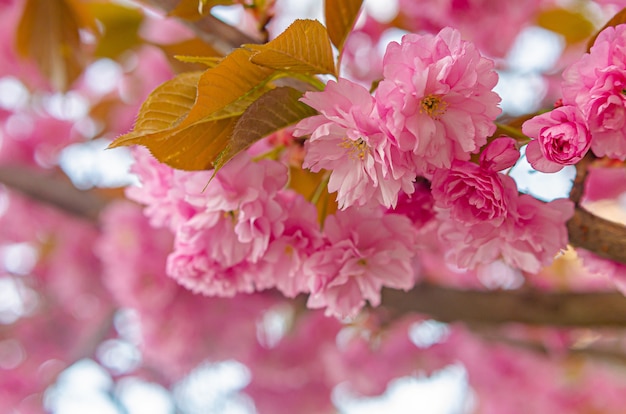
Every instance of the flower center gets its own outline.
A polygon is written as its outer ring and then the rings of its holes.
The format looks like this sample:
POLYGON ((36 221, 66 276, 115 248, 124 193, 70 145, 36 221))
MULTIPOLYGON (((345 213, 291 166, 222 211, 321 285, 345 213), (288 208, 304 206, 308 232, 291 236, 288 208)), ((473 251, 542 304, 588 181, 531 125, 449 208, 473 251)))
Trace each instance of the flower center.
POLYGON ((357 160, 364 160, 366 155, 369 151, 368 144, 361 138, 356 140, 352 140, 346 137, 342 141, 339 146, 348 150, 349 156, 352 159, 357 160))
POLYGON ((421 113, 427 113, 432 119, 437 119, 444 114, 447 108, 448 104, 439 96, 431 94, 423 98, 421 102, 421 113))

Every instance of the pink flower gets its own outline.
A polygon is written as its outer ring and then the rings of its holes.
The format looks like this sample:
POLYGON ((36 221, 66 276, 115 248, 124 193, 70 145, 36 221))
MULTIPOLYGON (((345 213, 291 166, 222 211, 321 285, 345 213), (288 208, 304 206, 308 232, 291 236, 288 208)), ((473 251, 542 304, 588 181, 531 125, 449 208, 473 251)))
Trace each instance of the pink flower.
POLYGON ((626 160, 626 96, 624 92, 626 88, 626 24, 613 27, 608 27, 600 33, 589 53, 584 55, 581 59, 570 66, 563 74, 563 102, 567 105, 576 105, 581 111, 587 123, 592 137, 591 148, 594 154, 600 157, 605 156, 622 160, 626 160))
POLYGON ((186 181, 188 193, 187 202, 199 210, 194 216, 177 227, 174 250, 167 260, 167 273, 190 290, 208 295, 231 296, 238 292, 252 292, 255 287, 256 264, 266 252, 271 240, 282 235, 287 214, 285 207, 277 197, 278 192, 287 182, 287 168, 278 162, 266 160, 253 162, 247 153, 241 153, 222 168, 208 185, 205 192, 196 192, 199 182, 192 180, 186 181))
POLYGON ((501 171, 513 167, 519 158, 520 154, 515 140, 512 138, 503 136, 494 140, 483 149, 479 158, 481 167, 489 171, 501 171))
POLYGON ((413 189, 412 182, 416 175, 410 169, 409 159, 394 147, 390 138, 382 129, 373 98, 365 88, 345 79, 339 79, 338 82, 329 81, 324 92, 307 92, 301 101, 318 110, 322 114, 302 120, 297 126, 294 135, 298 136, 311 135, 305 144, 306 153, 303 166, 315 172, 326 169, 331 171, 328 187, 329 192, 337 192, 337 200, 341 210, 353 205, 363 205, 374 199, 386 207, 395 206, 399 192, 411 193, 413 189))
POLYGON ((154 227, 165 227, 175 232, 179 225, 190 218, 200 210, 186 201, 189 192, 200 194, 203 188, 211 177, 211 173, 207 171, 197 172, 189 172, 176 170, 158 161, 144 147, 136 146, 131 150, 136 161, 130 169, 139 179, 142 185, 126 187, 126 197, 132 200, 145 205, 144 213, 150 220, 150 224, 154 227), (185 189, 187 181, 198 182, 197 188, 193 191, 185 189))
POLYGON ((419 180, 414 183, 415 190, 411 195, 403 194, 400 195, 396 208, 390 212, 403 215, 407 217, 412 221, 414 226, 419 230, 428 224, 435 217, 434 202, 429 183, 424 180, 419 180))
POLYGON ((414 32, 426 30, 430 32, 435 32, 446 26, 454 27, 460 31, 465 39, 472 41, 483 51, 494 56, 504 56, 508 52, 517 36, 524 27, 534 22, 541 0, 518 1, 514 0, 422 0, 418 2, 411 0, 400 0, 400 11, 404 18, 402 22, 406 24, 409 30, 414 32))
POLYGON ((305 264, 304 271, 308 278, 311 294, 307 303, 310 308, 326 308, 326 314, 341 317, 355 316, 368 300, 372 306, 378 306, 380 302, 380 291, 383 286, 408 290, 415 284, 415 271, 412 265, 412 259, 414 255, 415 234, 411 223, 406 217, 394 214, 381 215, 377 210, 359 209, 348 209, 327 218, 324 227, 328 243, 326 247, 312 254, 305 264))
POLYGON ((323 246, 322 236, 317 218, 317 211, 314 205, 304 199, 301 195, 285 190, 276 195, 288 213, 284 223, 285 228, 282 234, 270 242, 267 250, 260 261, 256 285, 258 289, 275 287, 287 297, 295 297, 298 293, 308 292, 308 284, 306 279, 303 275, 303 266, 310 255, 323 246))
POLYGON ((561 170, 563 166, 575 164, 585 156, 591 144, 591 137, 582 113, 574 106, 569 105, 559 107, 551 111, 535 117, 525 122, 522 127, 522 131, 534 140, 527 145, 526 157, 535 170, 549 173, 561 170))
POLYGON ((489 221, 493 221, 492 225, 500 225, 508 215, 512 196, 510 189, 506 190, 498 173, 486 170, 473 163, 460 161, 455 161, 450 170, 440 169, 435 173, 432 183, 432 191, 436 206, 441 209, 449 210, 449 219, 466 224, 474 224, 489 221))
POLYGON ((379 113, 402 151, 414 152, 417 171, 426 177, 433 168, 449 168, 454 159, 468 160, 472 152, 477 152, 486 142, 486 138, 494 132, 495 126, 493 122, 500 113, 498 106, 500 98, 493 90, 498 78, 492 61, 481 56, 474 45, 461 39, 460 32, 446 27, 437 36, 411 34, 405 35, 400 44, 393 42, 389 44, 384 59, 384 79, 379 85, 376 96, 379 113))
POLYGON ((500 174, 500 179, 508 196, 508 212, 504 220, 490 220, 469 224, 452 218, 452 208, 440 209, 438 217, 441 223, 438 234, 441 240, 448 249, 447 258, 461 268, 473 269, 481 265, 487 265, 501 259, 508 265, 526 272, 536 273, 544 266, 550 264, 561 249, 567 246, 567 233, 566 222, 573 214, 573 204, 568 199, 559 199, 545 204, 528 195, 517 196, 515 184, 510 177, 500 174))

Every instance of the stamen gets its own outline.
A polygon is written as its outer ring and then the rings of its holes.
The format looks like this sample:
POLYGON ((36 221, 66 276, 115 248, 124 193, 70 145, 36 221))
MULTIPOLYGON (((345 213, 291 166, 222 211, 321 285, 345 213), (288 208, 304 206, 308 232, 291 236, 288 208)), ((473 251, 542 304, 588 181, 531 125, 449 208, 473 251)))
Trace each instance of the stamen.
POLYGON ((351 159, 364 160, 366 155, 369 151, 369 148, 366 142, 361 138, 356 140, 352 140, 348 138, 344 138, 339 145, 341 147, 349 150, 349 155, 351 159))
POLYGON ((421 104, 421 113, 426 112, 432 119, 437 119, 443 115, 447 109, 448 103, 443 100, 440 96, 434 95, 428 95, 422 99, 421 104))

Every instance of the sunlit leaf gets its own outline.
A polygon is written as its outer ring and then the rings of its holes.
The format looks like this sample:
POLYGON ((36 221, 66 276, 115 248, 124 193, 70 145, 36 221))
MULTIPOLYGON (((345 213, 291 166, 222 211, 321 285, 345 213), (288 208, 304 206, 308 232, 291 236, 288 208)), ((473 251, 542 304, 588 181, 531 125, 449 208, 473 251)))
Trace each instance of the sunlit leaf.
POLYGON ((590 38, 587 47, 587 51, 589 51, 593 45, 600 32, 601 32, 608 27, 613 27, 622 24, 626 23, 626 7, 613 16, 594 36, 590 38))
POLYGON ((79 0, 56 0, 52 1, 32 0, 26 0, 22 15, 17 28, 16 39, 16 48, 20 56, 33 59, 41 72, 50 82, 55 89, 65 91, 69 86, 81 73, 87 61, 87 56, 81 47, 79 29, 95 29, 95 21, 85 6, 79 0))
POLYGON ((174 58, 184 63, 201 64, 209 68, 212 68, 218 65, 222 61, 221 57, 194 56, 179 55, 174 55, 174 58))
POLYGON ((297 20, 277 37, 268 43, 263 45, 249 44, 244 46, 255 52, 251 59, 253 63, 278 70, 296 73, 311 74, 335 74, 335 69, 331 43, 326 28, 316 20, 297 20))
POLYGON ((290 176, 289 187, 303 196, 308 200, 315 203, 318 213, 318 220, 321 225, 327 216, 336 212, 338 208, 336 200, 336 195, 329 193, 327 189, 328 173, 324 172, 314 173, 298 166, 290 168, 290 176))
POLYGON ((344 43, 348 35, 352 29, 358 16, 363 0, 344 0, 340 1, 332 0, 325 0, 325 17, 328 34, 332 42, 337 48, 341 52, 344 43))
POLYGON ((236 118, 198 124, 182 128, 179 124, 181 119, 185 117, 195 102, 198 81, 203 73, 200 72, 182 74, 156 88, 143 104, 134 128, 131 132, 116 139, 109 147, 116 147, 136 144, 146 146, 157 159, 175 168, 187 170, 201 170, 210 168, 217 155, 224 150, 236 122, 236 118))
POLYGON ((304 118, 318 114, 315 110, 299 101, 303 93, 289 87, 279 87, 266 93, 253 103, 238 120, 227 148, 225 152, 220 158, 218 167, 224 164, 233 157, 259 140, 273 133, 297 122, 304 118))
POLYGON ((251 103, 269 89, 268 82, 276 75, 274 70, 250 63, 251 52, 243 49, 237 49, 225 58, 214 68, 207 70, 201 77, 198 83, 198 91, 197 100, 186 118, 182 121, 181 126, 186 126, 200 122, 206 122, 241 115, 251 103))
POLYGON ((182 118, 186 116, 193 105, 195 101, 197 92, 197 84, 203 72, 191 72, 181 74, 157 87, 148 97, 140 109, 137 120, 133 129, 130 133, 117 139, 112 146, 122 145, 123 138, 131 134, 135 136, 169 129, 175 126, 182 118))
POLYGON ((211 46, 204 42, 198 38, 194 38, 171 44, 158 45, 164 52, 168 58, 171 66, 177 72, 181 72, 206 69, 208 67, 215 67, 223 58, 222 54, 211 46), (192 55, 198 56, 195 59, 192 55), (178 58, 182 55, 182 59, 178 58))
POLYGON ((115 58, 120 54, 138 44, 141 43, 138 33, 139 28, 143 20, 143 14, 138 9, 134 8, 125 7, 121 5, 112 3, 93 2, 88 4, 89 9, 93 15, 101 24, 101 35, 95 53, 96 56, 103 57, 115 58))
POLYGON ((558 8, 543 11, 539 14, 537 21, 538 25, 559 34, 563 35, 568 43, 576 43, 582 41, 587 38, 593 33, 594 27, 593 25, 584 14, 576 11, 572 11, 565 9, 558 8))

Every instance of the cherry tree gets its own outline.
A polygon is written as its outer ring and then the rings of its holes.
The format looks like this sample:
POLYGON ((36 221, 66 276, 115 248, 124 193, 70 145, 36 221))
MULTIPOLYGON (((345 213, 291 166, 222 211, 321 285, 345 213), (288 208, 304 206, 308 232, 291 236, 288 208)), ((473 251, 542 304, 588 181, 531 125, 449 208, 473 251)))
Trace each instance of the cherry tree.
MULTIPOLYGON (((320 18, 290 19, 288 0, 137 0, 1 0, 0 5, 0 371, 0 411, 25 414, 51 411, 55 385, 66 368, 83 359, 97 360, 116 382, 133 377, 171 389, 201 364, 234 360, 246 367, 250 379, 243 389, 252 413, 337 413, 337 390, 359 397, 381 396, 396 379, 429 377, 450 366, 462 366, 469 386, 463 413, 621 413, 626 402, 626 234, 623 195, 626 191, 626 12, 621 0, 562 2, 538 0, 397 1, 397 10, 385 17, 360 0, 326 0, 320 18), (516 72, 510 54, 523 33, 538 28, 561 45, 559 55, 536 76, 531 103, 516 111, 505 104, 520 96, 502 86, 502 79, 516 72), (132 183, 104 182, 98 169, 125 175, 127 166, 108 161, 99 169, 94 160, 103 154, 131 158, 132 183), (107 361, 107 349, 122 342, 138 348, 142 356, 122 369, 107 361), (539 197, 525 186, 524 168, 552 197, 539 197), (84 148, 99 148, 79 173, 67 166, 84 164, 84 148), (568 189, 561 195, 555 185, 560 179, 568 189), (437 335, 423 335, 434 326, 437 335)), ((113 391, 109 397, 126 411, 113 391)))

